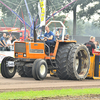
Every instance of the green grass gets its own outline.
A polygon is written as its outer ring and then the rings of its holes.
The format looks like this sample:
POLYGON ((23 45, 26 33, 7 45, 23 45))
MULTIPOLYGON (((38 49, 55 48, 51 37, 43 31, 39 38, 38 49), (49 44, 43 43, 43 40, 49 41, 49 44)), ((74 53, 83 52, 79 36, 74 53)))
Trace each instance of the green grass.
POLYGON ((49 97, 64 96, 68 96, 66 95, 73 96, 77 96, 91 94, 100 94, 100 88, 94 88, 92 89, 69 89, 55 90, 50 90, 36 91, 27 91, 13 92, 6 92, 0 93, 0 100, 17 99, 30 99, 44 97, 49 97))

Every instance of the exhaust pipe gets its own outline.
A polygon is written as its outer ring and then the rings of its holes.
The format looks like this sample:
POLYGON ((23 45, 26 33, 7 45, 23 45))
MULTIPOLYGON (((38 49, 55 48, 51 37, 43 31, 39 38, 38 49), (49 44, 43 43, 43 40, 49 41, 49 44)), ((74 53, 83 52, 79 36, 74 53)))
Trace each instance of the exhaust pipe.
POLYGON ((34 35, 34 42, 37 42, 37 38, 36 29, 36 25, 34 20, 34 31, 33 29, 34 33, 33 31, 34 35))

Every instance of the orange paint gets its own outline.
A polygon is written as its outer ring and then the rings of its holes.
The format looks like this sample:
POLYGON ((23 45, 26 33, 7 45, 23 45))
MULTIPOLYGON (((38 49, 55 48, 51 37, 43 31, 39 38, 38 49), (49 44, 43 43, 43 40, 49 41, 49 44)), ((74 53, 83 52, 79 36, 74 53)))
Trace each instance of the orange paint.
MULTIPOLYGON (((57 50, 58 50, 59 44, 61 42, 61 43, 65 43, 66 42, 67 43, 68 42, 68 43, 70 42, 73 43, 74 42, 75 43, 76 41, 62 41, 62 40, 58 40, 56 41, 55 48, 54 48, 54 53, 52 53, 50 54, 50 57, 45 54, 45 46, 44 43, 39 43, 39 42, 36 42, 34 43, 34 42, 20 42, 20 43, 25 43, 26 46, 26 57, 23 57, 23 53, 20 54, 20 53, 18 53, 18 57, 15 57, 15 58, 28 58, 28 59, 53 59, 54 60, 56 58, 57 50), (42 53, 39 53, 37 51, 42 50, 43 52, 42 53), (36 50, 34 51, 34 50, 36 50), (35 51, 36 51, 36 52, 35 51), (21 54, 22 54, 22 55, 21 54)), ((17 53, 17 52, 14 52, 14 53, 17 53)))

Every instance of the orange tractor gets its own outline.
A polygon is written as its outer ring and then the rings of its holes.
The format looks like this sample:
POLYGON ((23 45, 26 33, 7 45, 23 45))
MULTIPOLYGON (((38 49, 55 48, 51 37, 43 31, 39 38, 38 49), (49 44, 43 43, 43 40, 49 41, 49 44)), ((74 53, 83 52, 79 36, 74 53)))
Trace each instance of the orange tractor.
MULTIPOLYGON (((88 50, 86 46, 84 45, 77 44, 76 41, 72 40, 64 40, 65 28, 65 27, 62 22, 58 21, 54 22, 56 23, 60 23, 63 28, 62 38, 61 40, 57 40, 55 41, 55 45, 51 45, 50 49, 45 43, 45 42, 40 40, 37 41, 35 37, 36 36, 36 32, 34 32, 34 41, 24 42, 15 42, 14 47, 15 47, 14 52, 15 58, 11 57, 6 57, 2 60, 1 67, 1 73, 3 77, 7 78, 11 78, 15 75, 16 71, 17 69, 17 71, 21 77, 32 77, 37 80, 43 80, 48 75, 46 74, 51 72, 50 71, 56 70, 57 76, 61 79, 69 79, 82 80, 86 78, 88 74, 90 65, 90 55, 88 50), (45 49, 46 45, 48 47, 50 53, 47 55, 46 56, 45 49)), ((52 23, 55 21, 50 21, 52 22, 48 23, 48 26, 52 23)))

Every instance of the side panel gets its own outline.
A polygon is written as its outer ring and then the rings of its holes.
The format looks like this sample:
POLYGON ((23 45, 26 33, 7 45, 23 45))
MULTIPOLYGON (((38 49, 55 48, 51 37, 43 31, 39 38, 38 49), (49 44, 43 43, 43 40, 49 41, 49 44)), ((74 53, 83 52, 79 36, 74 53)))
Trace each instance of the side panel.
POLYGON ((27 57, 31 59, 44 59, 45 57, 45 50, 44 43, 31 43, 27 44, 27 57))
POLYGON ((55 59, 59 46, 59 43, 63 44, 61 45, 70 43, 74 43, 77 41, 70 41, 72 40, 64 41, 60 41, 62 40, 58 41, 60 40, 56 41, 56 44, 54 50, 54 54, 53 52, 51 56, 51 53, 50 56, 47 56, 45 53, 45 47, 44 43, 37 42, 33 43, 35 42, 16 42, 17 45, 14 47, 16 47, 15 50, 15 58, 22 58, 37 59, 55 59), (17 57, 16 55, 17 53, 17 57))
POLYGON ((94 77, 99 77, 99 55, 95 55, 95 66, 94 73, 94 77))
POLYGON ((76 43, 76 41, 70 40, 63 41, 61 40, 57 40, 55 45, 54 52, 55 53, 50 54, 51 56, 52 57, 46 56, 45 59, 56 59, 56 55, 59 47, 60 42, 63 46, 63 44, 76 43))
POLYGON ((15 45, 15 50, 14 55, 15 53, 15 58, 22 58, 35 59, 44 59, 46 55, 45 52, 45 50, 44 43, 40 43, 26 42, 17 42, 15 43, 16 47, 15 45), (17 56, 16 57, 16 55, 17 55, 17 56), (24 56, 25 55, 27 56, 24 56))
POLYGON ((95 63, 95 54, 94 56, 90 56, 90 67, 89 72, 87 76, 88 77, 94 78, 92 77, 94 77, 94 73, 95 63))

